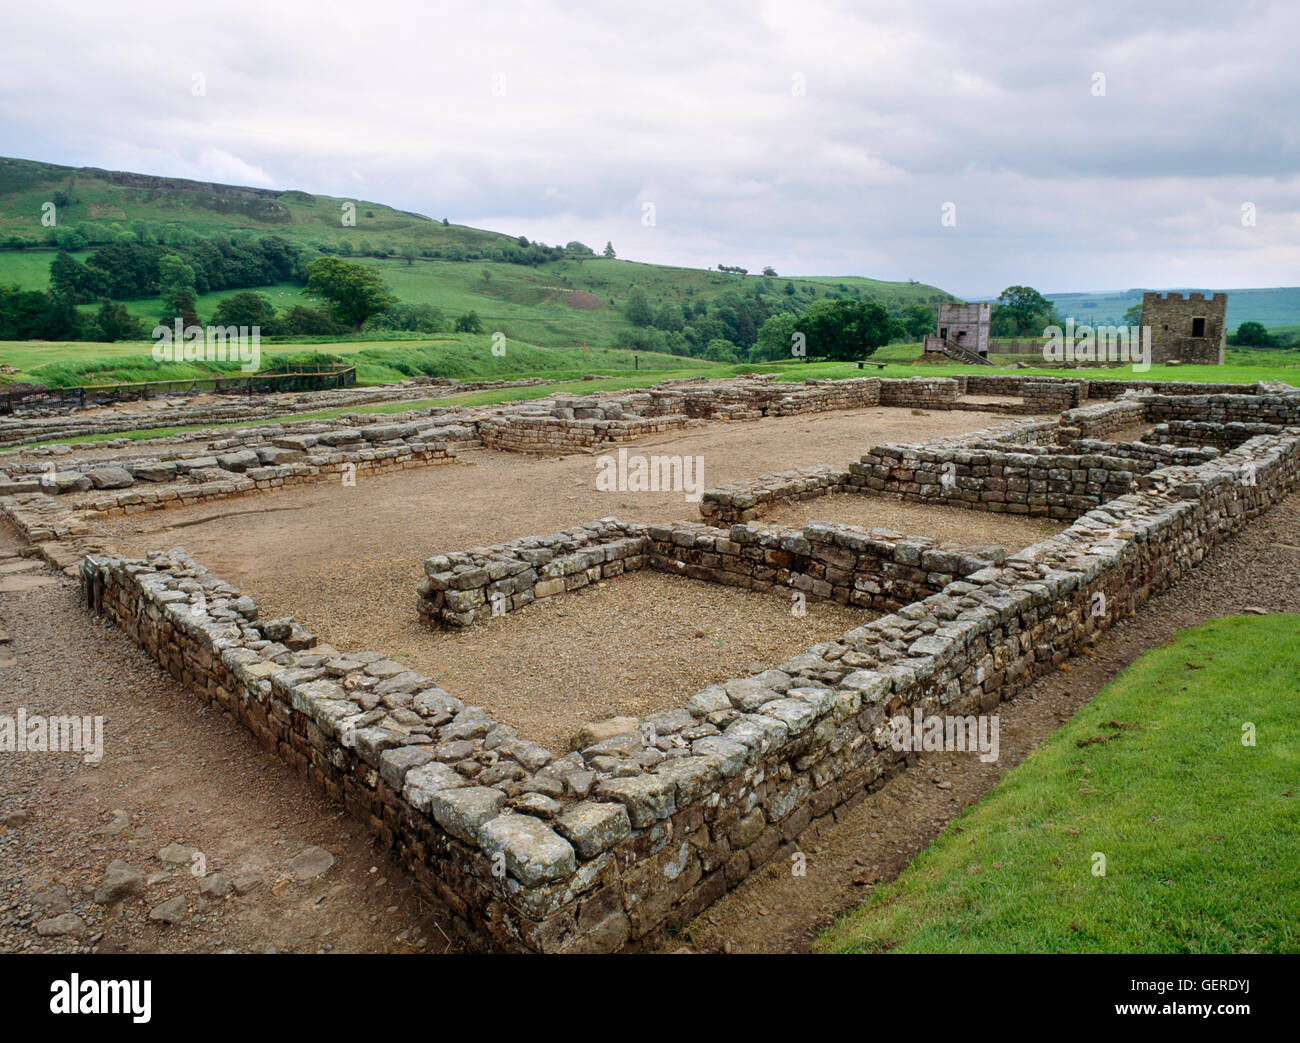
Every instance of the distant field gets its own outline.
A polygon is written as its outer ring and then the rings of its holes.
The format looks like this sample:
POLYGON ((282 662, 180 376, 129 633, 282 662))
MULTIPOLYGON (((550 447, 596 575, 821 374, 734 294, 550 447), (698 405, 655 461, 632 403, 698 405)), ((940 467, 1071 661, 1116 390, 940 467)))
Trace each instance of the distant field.
MULTIPOLYGON (((786 283, 816 289, 817 293, 861 291, 867 298, 899 306, 948 297, 932 286, 849 277, 837 278, 766 278, 601 259, 556 261, 534 267, 496 262, 464 262, 372 257, 351 259, 377 269, 393 293, 405 303, 431 305, 442 310, 449 320, 475 310, 486 328, 544 347, 607 346, 630 325, 621 311, 633 286, 641 288, 654 307, 666 302, 689 303, 696 299, 710 299, 731 289, 751 294, 761 286, 769 296, 779 294, 786 283), (579 299, 590 307, 570 303, 579 299)), ((55 253, 0 250, 0 284, 16 284, 25 289, 47 289, 49 267, 55 253)), ((278 313, 297 305, 315 306, 322 303, 294 283, 252 289, 270 298, 278 313)), ((130 313, 153 325, 168 311, 161 297, 123 302, 130 313)), ((209 319, 222 299, 246 290, 234 289, 200 295, 196 305, 201 318, 209 319)), ((90 249, 72 252, 81 261, 94 252, 90 249)), ((94 312, 94 306, 84 305, 82 312, 94 312)))
MULTIPOLYGON (((1142 373, 1130 367, 1103 369, 1000 368, 957 364, 912 364, 921 351, 920 344, 891 344, 878 350, 863 370, 852 362, 791 361, 786 363, 720 364, 683 356, 605 348, 540 347, 508 338, 504 357, 491 354, 491 336, 450 333, 396 340, 323 341, 309 344, 262 344, 263 368, 286 359, 326 362, 338 360, 357 364, 360 384, 385 384, 420 376, 440 376, 464 381, 531 378, 573 380, 594 372, 632 380, 628 386, 647 386, 672 376, 710 375, 727 376, 742 372, 779 374, 785 379, 818 379, 876 375, 898 378, 947 376, 966 373, 1087 377, 1094 380, 1167 380, 1207 383, 1248 383, 1276 380, 1300 386, 1300 351, 1229 350, 1227 366, 1155 366, 1142 373)), ((0 342, 0 362, 17 370, 0 382, 29 382, 57 386, 126 381, 185 379, 235 370, 238 366, 153 362, 150 342, 0 342)), ((588 381, 579 390, 595 390, 588 381)))
MULTIPOLYGON (((1228 295, 1227 320, 1228 330, 1234 330, 1244 321, 1257 321, 1269 328, 1300 325, 1300 287, 1229 289, 1216 291, 1203 288, 1171 290, 1185 295, 1190 292, 1208 293, 1225 291, 1228 295)), ((1131 306, 1141 303, 1143 290, 1139 289, 1112 292, 1044 293, 1055 305, 1062 318, 1073 317, 1078 324, 1101 325, 1120 325, 1125 313, 1131 306)))
MULTIPOLYGON (((286 345, 262 344, 262 367, 268 368, 288 358, 324 362, 335 359, 356 364, 360 384, 385 384, 419 376, 440 376, 464 381, 531 378, 570 379, 596 372, 627 372, 691 374, 713 371, 715 364, 686 357, 603 348, 551 349, 506 340, 504 356, 493 355, 490 335, 441 334, 402 341, 355 341, 286 345)), ((150 342, 0 342, 0 363, 12 366, 18 371, 3 380, 61 386, 104 382, 184 379, 238 370, 238 364, 158 363, 153 360, 150 342)))

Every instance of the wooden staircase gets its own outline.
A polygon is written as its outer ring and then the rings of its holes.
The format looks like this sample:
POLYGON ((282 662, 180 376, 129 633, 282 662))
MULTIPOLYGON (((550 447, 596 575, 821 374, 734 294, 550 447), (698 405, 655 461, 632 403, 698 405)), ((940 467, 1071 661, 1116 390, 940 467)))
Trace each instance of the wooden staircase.
POLYGON ((940 342, 943 352, 949 357, 959 362, 990 366, 994 365, 989 359, 949 338, 944 337, 940 342))

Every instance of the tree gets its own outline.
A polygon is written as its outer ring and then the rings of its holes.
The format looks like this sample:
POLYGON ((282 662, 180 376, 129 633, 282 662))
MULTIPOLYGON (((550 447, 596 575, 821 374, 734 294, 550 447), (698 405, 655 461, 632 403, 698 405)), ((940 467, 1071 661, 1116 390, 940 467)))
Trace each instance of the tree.
POLYGON ((1141 324, 1142 306, 1141 301, 1127 309, 1123 315, 1122 324, 1126 326, 1137 326, 1141 324))
POLYGON ((799 325, 807 338, 808 355, 839 360, 856 360, 866 358, 889 341, 891 326, 890 316, 881 304, 854 300, 821 300, 813 304, 800 318, 799 325))
POLYGON ((652 324, 654 315, 645 293, 638 287, 633 287, 630 291, 624 309, 625 317, 636 326, 646 327, 652 324))
POLYGON ((787 360, 794 357, 792 349, 797 345, 792 336, 798 332, 798 316, 792 312, 784 312, 769 317, 760 328, 754 347, 751 351, 750 361, 764 361, 787 360))
POLYGON ((159 292, 168 308, 175 308, 178 314, 182 310, 177 302, 183 297, 188 299, 192 303, 197 296, 196 276, 193 268, 177 255, 168 254, 160 257, 158 261, 158 272, 159 292))
POLYGON ((603 256, 608 259, 614 259, 616 255, 613 247, 612 246, 612 242, 607 241, 603 252, 603 256))
POLYGON ((335 319, 357 332, 368 318, 387 310, 397 302, 375 270, 364 265, 335 258, 321 258, 308 265, 307 292, 324 296, 331 302, 331 311, 335 319))
POLYGON ((685 321, 680 305, 673 302, 666 302, 654 314, 653 325, 658 329, 666 331, 679 331, 683 329, 685 321))
POLYGON ((480 319, 475 311, 471 310, 457 318, 455 324, 455 331, 458 332, 476 334, 483 332, 483 327, 480 319))
POLYGON ((297 305, 289 309, 284 317, 281 328, 284 333, 292 335, 329 336, 345 332, 346 327, 339 323, 326 310, 297 305))
POLYGON ((933 308, 920 304, 909 304, 899 313, 898 319, 905 337, 909 340, 922 340, 927 334, 934 333, 936 326, 936 312, 933 308))
POLYGON ((105 341, 136 340, 143 338, 144 332, 141 322, 129 313, 123 304, 106 300, 101 304, 95 320, 95 325, 98 329, 100 338, 105 341))
POLYGON ((774 268, 770 266, 766 266, 761 270, 764 277, 777 277, 778 274, 774 268))
POLYGON ((54 294, 67 297, 75 303, 92 301, 107 294, 107 280, 101 270, 83 265, 66 252, 59 252, 50 266, 50 288, 54 294))
POLYGON ((999 305, 994 308, 995 319, 1000 312, 1003 322, 999 324, 1011 329, 1012 335, 1040 335, 1047 326, 1057 324, 1054 306, 1032 287, 1016 285, 1004 289, 998 298, 999 305))
POLYGON ((212 317, 212 325, 259 327, 263 335, 269 335, 276 319, 275 309, 271 301, 265 295, 253 292, 241 292, 224 299, 218 305, 212 317))
POLYGON ((1247 321, 1240 324, 1232 339, 1233 344, 1237 346, 1258 347, 1278 347, 1276 338, 1268 332, 1267 328, 1261 323, 1257 321, 1247 321))
POLYGON ((703 354, 703 358, 709 361, 728 363, 737 363, 741 361, 736 346, 729 341, 721 338, 715 338, 708 343, 703 354))

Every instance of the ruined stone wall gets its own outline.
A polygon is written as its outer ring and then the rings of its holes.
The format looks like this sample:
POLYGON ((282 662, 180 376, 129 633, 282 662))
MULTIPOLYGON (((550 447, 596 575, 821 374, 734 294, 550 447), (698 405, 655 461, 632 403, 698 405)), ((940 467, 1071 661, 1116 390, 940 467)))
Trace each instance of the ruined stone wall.
POLYGON ((1175 420, 1160 424, 1143 436, 1143 441, 1161 447, 1188 447, 1211 446, 1221 450, 1233 449, 1253 437, 1263 434, 1279 434, 1285 429, 1280 425, 1272 424, 1234 422, 1225 424, 1175 420))
POLYGON ((1227 293, 1216 293, 1208 298, 1202 293, 1189 293, 1186 298, 1177 293, 1144 292, 1142 302, 1141 325, 1151 329, 1152 363, 1161 363, 1172 360, 1192 364, 1223 365, 1225 356, 1227 293), (1195 318, 1203 320, 1204 328, 1200 336, 1193 336, 1195 318))
POLYGON ((543 537, 522 539, 471 551, 436 555, 424 561, 425 578, 418 587, 419 613, 426 625, 461 628, 494 615, 506 615, 532 603, 585 587, 590 583, 644 568, 646 558, 645 527, 609 518, 543 537))
POLYGON ((1100 455, 1020 453, 991 450, 931 449, 900 445, 877 446, 850 467, 848 488, 894 495, 907 502, 932 503, 986 511, 1071 520, 1128 490, 1136 473, 1144 469, 1141 462, 1100 455))
POLYGON ((1147 411, 1146 406, 1141 400, 1124 399, 1111 401, 1104 401, 1067 410, 1059 417, 1060 437, 1064 440, 1083 438, 1098 439, 1146 421, 1147 411))
POLYGON ((959 394, 958 382, 950 378, 932 378, 914 377, 904 380, 883 380, 881 384, 879 404, 885 406, 930 409, 952 409, 959 394))
POLYGON ((483 445, 491 449, 544 455, 570 452, 629 443, 651 434, 682 430, 696 422, 683 415, 609 420, 507 415, 481 417, 478 422, 478 431, 483 445))
POLYGON ((1026 380, 1021 384, 1020 393, 1024 403, 1025 411, 1038 414, 1058 413, 1078 406, 1084 388, 1079 382, 1040 380, 1026 380))
POLYGON ((1217 424, 1240 423, 1286 425, 1300 423, 1300 390, 1283 394, 1214 394, 1180 395, 1151 394, 1142 398, 1146 406, 1147 420, 1155 422, 1178 421, 1208 422, 1217 424))
POLYGON ((860 608, 891 611, 940 590, 955 579, 1006 559, 1001 547, 958 547, 923 537, 902 537, 888 530, 869 530, 851 526, 813 523, 798 529, 772 526, 757 530, 738 523, 723 531, 703 523, 681 522, 647 527, 647 566, 664 572, 762 593, 798 593, 809 599, 838 602, 860 608))
POLYGON ((802 528, 770 527, 758 531, 740 523, 723 530, 697 521, 645 526, 607 518, 561 532, 463 552, 435 555, 424 562, 426 577, 418 587, 420 619, 432 627, 463 628, 493 616, 504 616, 539 601, 582 589, 592 583, 649 568, 688 578, 767 593, 794 591, 814 600, 833 600, 856 607, 891 610, 941 588, 953 579, 1005 559, 999 547, 962 547, 922 537, 903 537, 885 530, 866 530, 850 526, 814 524, 802 528))
POLYGON ((678 710, 659 713, 562 756, 540 748, 389 659, 313 649, 314 639, 288 620, 259 622, 253 603, 177 554, 139 562, 86 559, 87 599, 107 612, 176 678, 245 723, 266 745, 349 811, 408 865, 422 891, 451 916, 470 945, 544 952, 634 950, 655 944, 757 869, 796 853, 801 835, 836 808, 853 804, 915 756, 890 748, 888 722, 895 713, 984 713, 1069 657, 1088 636, 1132 612, 1199 562, 1208 549, 1294 488, 1300 478, 1300 434, 1261 436, 1207 463, 1143 474, 1129 491, 1055 535, 901 610, 818 645, 770 670, 703 689, 678 710))

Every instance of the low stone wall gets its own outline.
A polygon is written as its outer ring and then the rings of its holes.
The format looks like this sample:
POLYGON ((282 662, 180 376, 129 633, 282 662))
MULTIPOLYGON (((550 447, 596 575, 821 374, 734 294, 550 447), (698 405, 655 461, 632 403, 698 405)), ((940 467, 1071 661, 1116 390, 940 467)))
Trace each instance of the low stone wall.
POLYGON ((419 586, 418 612, 426 625, 463 628, 493 615, 504 616, 529 604, 584 587, 589 583, 645 567, 645 526, 626 524, 613 517, 543 537, 516 540, 491 547, 430 557, 423 563, 426 577, 419 586))
POLYGON ((1285 425, 1300 423, 1300 388, 1291 393, 1281 394, 1217 394, 1183 395, 1152 394, 1143 396, 1148 420, 1155 422, 1184 421, 1221 424, 1235 423, 1285 425))
POLYGON ((1146 404, 1140 399, 1122 399, 1105 401, 1066 410, 1059 419, 1061 441, 1074 439, 1103 439, 1106 435, 1146 422, 1146 404))
POLYGON ((1286 429, 1281 425, 1237 422, 1225 424, 1205 423, 1190 421, 1171 421, 1156 426, 1153 430, 1143 435, 1143 441, 1162 446, 1185 446, 1189 447, 1210 446, 1224 450, 1235 448, 1251 438, 1263 434, 1278 434, 1286 429))
POLYGON ((994 450, 929 449, 900 445, 877 446, 850 467, 847 488, 893 495, 907 502, 934 503, 985 511, 1072 520, 1128 490, 1136 473, 1144 469, 1139 461, 1089 454, 999 452, 994 450))
POLYGON ((289 399, 268 400, 263 396, 241 398, 233 396, 216 403, 190 404, 181 395, 171 408, 129 415, 105 413, 84 415, 74 408, 25 411, 10 417, 0 417, 0 447, 17 446, 29 442, 137 430, 144 424, 154 427, 203 426, 266 418, 285 418, 312 411, 444 397, 467 392, 553 384, 553 380, 534 378, 511 381, 458 382, 442 378, 424 378, 395 385, 363 388, 332 389, 301 394, 289 399))
POLYGON ((1011 374, 971 373, 963 376, 966 382, 962 394, 1022 397, 1025 382, 1043 382, 1060 385, 1070 384, 1079 386, 1079 401, 1117 399, 1130 391, 1140 392, 1149 391, 1171 396, 1225 394, 1261 394, 1258 384, 1203 383, 1170 381, 1101 379, 1070 377, 1020 376, 1011 374))
POLYGON ((705 491, 701 496, 700 511, 703 519, 711 525, 725 526, 758 518, 777 504, 803 501, 843 490, 848 473, 821 466, 795 469, 764 476, 753 480, 732 483, 705 491))
POLYGON ((1103 454, 1109 456, 1142 461, 1150 465, 1152 469, 1160 467, 1195 465, 1206 462, 1219 456, 1219 449, 1209 446, 1183 446, 1152 444, 1144 442, 1113 442, 1090 439, 1078 439, 1069 443, 1068 448, 1072 453, 1087 454, 1103 454))
POLYGON ((426 577, 418 587, 420 617, 426 625, 459 629, 494 616, 505 616, 530 604, 577 590, 594 582, 649 568, 698 580, 767 593, 792 591, 816 600, 833 600, 856 607, 891 610, 941 588, 956 578, 1005 559, 1000 547, 963 547, 888 531, 816 523, 799 529, 773 526, 757 529, 738 523, 725 530, 695 521, 645 526, 607 518, 550 535, 431 557, 424 562, 426 577))
POLYGON ((1080 400, 1081 384, 1072 382, 1043 380, 1025 380, 1021 386, 1021 394, 1026 411, 1037 414, 1047 414, 1058 413, 1078 406, 1080 400))
POLYGON ((699 522, 647 526, 647 563, 652 569, 763 593, 794 592, 809 598, 888 612, 944 588, 950 581, 1006 559, 1001 547, 956 547, 923 537, 904 536, 891 530, 813 523, 799 529, 773 526, 759 529, 737 523, 724 531, 699 522))
POLYGON ((928 409, 953 409, 960 391, 958 381, 948 378, 913 377, 903 380, 886 379, 881 381, 879 404, 883 406, 928 409))
POLYGON ((408 865, 422 891, 452 918, 471 946, 549 952, 630 950, 656 944, 755 870, 797 853, 800 836, 836 808, 855 803, 916 755, 892 750, 888 722, 895 714, 984 713, 1069 657, 1090 635, 1132 612, 1199 562, 1208 549, 1286 494, 1300 481, 1300 434, 1261 436, 1203 465, 1158 470, 1139 477, 1134 488, 1080 518, 1065 531, 948 585, 941 591, 753 676, 706 687, 679 709, 611 725, 563 757, 542 749, 377 652, 350 656, 320 647, 290 620, 259 621, 253 603, 176 552, 140 562, 86 559, 88 602, 111 616, 177 679, 244 722, 274 752, 347 809, 408 865))
MULTIPOLYGON (((777 504, 807 500, 832 493, 861 491, 862 487, 849 483, 849 473, 821 466, 776 473, 707 490, 702 494, 700 509, 703 519, 711 525, 723 526, 751 521, 761 517, 777 504)), ((1042 443, 1051 443, 1058 433, 1056 421, 1026 420, 1012 421, 971 432, 948 436, 926 443, 927 447, 957 451, 991 444, 1004 453, 1014 446, 1031 448, 1042 443)))
POLYGON ((699 422, 682 415, 611 420, 504 415, 481 417, 478 422, 479 437, 485 447, 498 450, 546 455, 572 452, 628 443, 651 434, 682 430, 699 422))

